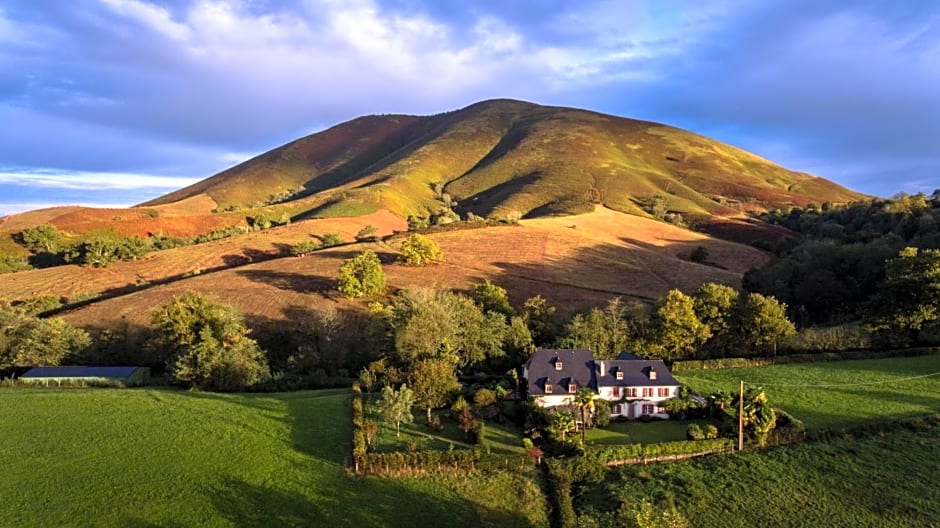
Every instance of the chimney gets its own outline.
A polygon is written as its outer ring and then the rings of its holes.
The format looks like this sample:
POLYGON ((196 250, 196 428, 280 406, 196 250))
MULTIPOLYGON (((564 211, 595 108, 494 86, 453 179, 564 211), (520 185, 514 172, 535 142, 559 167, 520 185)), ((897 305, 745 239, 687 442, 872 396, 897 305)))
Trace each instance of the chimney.
POLYGON ((602 378, 605 374, 605 364, 603 360, 602 360, 600 361, 599 362, 599 374, 602 378))

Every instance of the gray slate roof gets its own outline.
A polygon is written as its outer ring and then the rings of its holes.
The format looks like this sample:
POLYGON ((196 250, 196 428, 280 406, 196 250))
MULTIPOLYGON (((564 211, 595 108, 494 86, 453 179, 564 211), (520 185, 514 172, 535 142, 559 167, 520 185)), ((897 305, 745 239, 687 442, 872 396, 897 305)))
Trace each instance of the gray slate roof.
POLYGON ((32 368, 22 375, 21 378, 123 378, 132 375, 135 371, 142 367, 132 366, 60 366, 56 367, 36 367, 32 368))
POLYGON ((544 388, 546 383, 551 383, 553 387, 552 395, 559 395, 568 394, 568 385, 573 382, 579 389, 583 387, 596 391, 594 380, 593 355, 591 351, 584 349, 543 349, 535 351, 525 365, 528 370, 528 391, 530 395, 539 396, 546 395, 544 388), (561 371, 557 369, 556 364, 559 360, 562 365, 561 371))
POLYGON ((602 360, 604 364, 604 376, 600 376, 599 366, 596 380, 597 386, 619 387, 636 386, 676 386, 681 385, 672 375, 662 360, 638 359, 618 359, 616 360, 602 360), (649 379, 649 373, 651 369, 656 371, 656 380, 649 379), (616 379, 616 374, 618 370, 624 373, 622 380, 616 379))

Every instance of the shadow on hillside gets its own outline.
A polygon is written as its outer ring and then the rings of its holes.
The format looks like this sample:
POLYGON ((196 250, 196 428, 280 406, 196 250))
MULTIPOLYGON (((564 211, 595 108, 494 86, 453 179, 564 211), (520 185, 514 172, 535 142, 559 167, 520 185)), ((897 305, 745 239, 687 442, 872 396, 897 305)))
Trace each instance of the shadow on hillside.
POLYGON ((333 299, 331 292, 335 283, 335 279, 314 275, 266 270, 247 269, 249 270, 237 270, 235 273, 252 281, 267 284, 279 289, 301 293, 320 293, 329 299, 333 299))

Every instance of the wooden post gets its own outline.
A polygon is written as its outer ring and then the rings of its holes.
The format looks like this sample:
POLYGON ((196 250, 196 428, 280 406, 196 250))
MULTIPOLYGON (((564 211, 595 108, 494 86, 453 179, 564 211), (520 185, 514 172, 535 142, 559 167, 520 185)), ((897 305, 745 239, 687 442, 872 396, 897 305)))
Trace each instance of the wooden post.
POLYGON ((744 429, 743 431, 744 423, 744 382, 742 379, 740 384, 739 407, 739 433, 738 450, 743 452, 744 440, 744 429))

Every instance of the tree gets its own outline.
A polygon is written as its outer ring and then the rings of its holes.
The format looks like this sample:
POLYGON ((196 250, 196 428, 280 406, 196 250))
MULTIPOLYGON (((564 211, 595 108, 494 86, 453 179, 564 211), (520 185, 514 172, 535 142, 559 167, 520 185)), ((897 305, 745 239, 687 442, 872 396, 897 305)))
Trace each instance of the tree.
POLYGON ((940 250, 908 247, 899 252, 898 257, 887 262, 884 285, 873 303, 867 326, 881 339, 899 344, 907 344, 921 340, 929 342, 934 341, 940 330, 940 250), (921 339, 928 336, 933 339, 921 339))
POLYGON ((54 254, 59 252, 63 246, 63 235, 53 224, 41 224, 41 225, 25 229, 16 235, 15 239, 30 251, 35 254, 44 253, 54 254))
POLYGON ((64 358, 81 352, 91 344, 90 336, 83 330, 70 325, 60 318, 41 319, 25 314, 5 310, 0 319, 0 368, 16 367, 49 366, 59 365, 64 358))
POLYGON ((413 366, 425 359, 441 359, 455 366, 466 366, 478 363, 490 358, 502 357, 504 353, 502 346, 507 326, 504 316, 492 313, 484 314, 481 309, 468 298, 452 292, 432 289, 414 289, 400 291, 385 316, 392 334, 396 356, 404 365, 413 366))
POLYGON ((368 295, 375 295, 384 292, 386 284, 386 278, 380 262, 377 255, 372 250, 366 250, 346 261, 340 266, 339 277, 336 288, 349 298, 356 298, 368 295))
POLYGON ((523 305, 522 317, 526 325, 529 329, 534 344, 541 346, 546 346, 553 342, 558 335, 560 330, 560 325, 556 313, 556 307, 552 306, 547 300, 539 295, 526 300, 523 305))
POLYGON ((693 262, 700 263, 704 263, 707 261, 709 254, 708 249, 700 245, 691 251, 689 259, 693 262))
POLYGON ((741 297, 736 305, 734 316, 734 325, 738 330, 738 338, 742 347, 752 351, 766 351, 772 348, 775 353, 777 343, 792 336, 795 332, 795 327, 786 315, 786 307, 774 298, 755 293, 751 293, 741 297))
POLYGON ((567 435, 576 430, 576 424, 574 415, 571 411, 563 410, 558 410, 551 414, 548 432, 556 438, 560 438, 563 443, 567 439, 567 435))
POLYGON ((673 360, 691 357, 695 354, 697 348, 707 340, 711 335, 710 329, 700 321, 695 312, 693 299, 680 291, 673 289, 668 292, 665 298, 660 301, 654 313, 653 322, 653 339, 655 343, 655 348, 662 359, 673 360))
POLYGON ((431 423, 432 417, 431 413, 433 409, 444 406, 452 393, 460 388, 453 365, 445 361, 439 360, 424 360, 419 362, 411 373, 410 378, 417 403, 426 409, 428 423, 431 423))
POLYGON ((402 244, 401 249, 401 254, 398 260, 401 264, 408 266, 423 266, 441 259, 443 255, 438 244, 432 240, 420 234, 413 234, 408 236, 402 244))
MULTIPOLYGON (((752 437, 762 446, 766 443, 767 438, 776 425, 776 413, 768 401, 765 391, 761 388, 748 388, 744 395, 744 406, 743 421, 745 434, 752 437)), ((740 394, 736 392, 732 397, 731 404, 724 407, 724 412, 730 417, 737 428, 739 410, 740 394)))
POLYGON ((191 386, 209 390, 229 391, 242 389, 266 381, 270 375, 266 354, 261 350, 256 341, 246 336, 249 332, 240 314, 232 307, 214 302, 201 293, 189 292, 173 299, 154 313, 152 320, 155 327, 153 344, 168 353, 169 370, 177 381, 191 386))
POLYGON ((709 328, 711 336, 703 347, 708 357, 722 357, 726 355, 727 349, 731 344, 732 338, 731 324, 734 307, 739 295, 737 291, 729 286, 713 283, 705 283, 699 287, 693 295, 693 309, 699 320, 709 328))
POLYGON ((587 409, 593 409, 595 394, 591 389, 584 387, 577 389, 574 399, 574 402, 579 408, 581 416, 582 444, 584 444, 586 440, 586 431, 588 423, 587 418, 587 409))
POLYGON ((464 431, 465 435, 469 438, 470 432, 478 428, 478 421, 474 415, 473 415, 469 405, 464 402, 464 405, 460 406, 459 409, 457 418, 458 424, 461 430, 464 431))
POLYGON ((503 288, 493 283, 487 279, 482 283, 478 284, 474 289, 474 301, 482 308, 484 312, 491 311, 502 314, 508 317, 514 315, 514 311, 509 302, 507 291, 503 288))
POLYGON ((688 520, 671 504, 661 508, 656 508, 649 500, 644 500, 631 511, 622 513, 621 516, 625 522, 624 526, 639 528, 688 528, 690 524, 688 520))
POLYGON ((400 439, 400 426, 402 422, 407 423, 413 423, 413 417, 411 409, 415 401, 415 397, 413 391, 404 384, 396 391, 390 386, 386 385, 383 389, 381 398, 378 403, 379 410, 387 423, 392 424, 396 427, 396 437, 400 439))
POLYGON ((594 308, 587 315, 577 314, 567 326, 567 344, 573 347, 590 349, 598 359, 614 358, 628 347, 632 337, 631 327, 627 319, 629 313, 626 306, 621 302, 620 298, 613 298, 604 309, 594 308))

